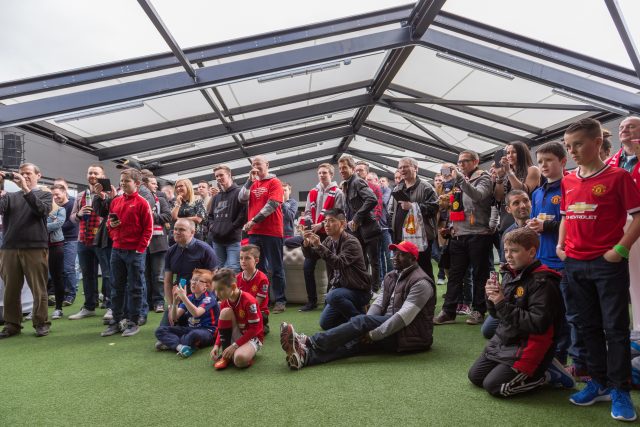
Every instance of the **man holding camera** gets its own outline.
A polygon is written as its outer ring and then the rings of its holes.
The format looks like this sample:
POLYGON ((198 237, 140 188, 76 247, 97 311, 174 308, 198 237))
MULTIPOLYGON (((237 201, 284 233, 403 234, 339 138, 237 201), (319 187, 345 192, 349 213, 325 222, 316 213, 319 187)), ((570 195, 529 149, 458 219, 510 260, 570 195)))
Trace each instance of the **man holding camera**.
POLYGON ((48 320, 47 301, 48 253, 47 217, 52 207, 52 196, 50 192, 41 191, 38 187, 38 180, 42 177, 39 168, 30 162, 20 165, 18 173, 0 172, 0 180, 10 180, 17 184, 21 191, 13 193, 3 193, 0 197, 0 213, 3 217, 4 240, 0 257, 0 274, 4 282, 4 310, 5 326, 0 333, 0 339, 10 337, 21 332, 22 311, 20 302, 21 292, 25 278, 34 298, 32 314, 32 321, 36 336, 41 337, 48 335, 50 324, 48 320))
POLYGON ((489 174, 478 168, 479 160, 478 154, 470 150, 465 150, 460 153, 456 168, 452 168, 443 173, 445 181, 453 180, 454 185, 450 198, 450 209, 449 218, 452 225, 449 247, 450 259, 450 268, 446 294, 442 310, 434 320, 434 324, 438 325, 455 323, 456 309, 462 290, 464 277, 470 265, 473 269, 473 310, 466 320, 467 325, 483 324, 486 305, 484 286, 489 276, 490 263, 489 259, 492 249, 492 230, 489 224, 491 213, 493 187, 489 174))

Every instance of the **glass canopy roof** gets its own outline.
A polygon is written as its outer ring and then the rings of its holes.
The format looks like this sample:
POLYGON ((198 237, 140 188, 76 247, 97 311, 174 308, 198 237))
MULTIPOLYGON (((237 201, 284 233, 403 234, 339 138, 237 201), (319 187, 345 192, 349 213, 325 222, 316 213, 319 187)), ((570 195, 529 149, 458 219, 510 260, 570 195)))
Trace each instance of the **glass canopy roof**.
POLYGON ((455 161, 460 150, 475 149, 486 161, 509 141, 522 140, 532 147, 557 137, 570 121, 587 116, 607 121, 640 112, 640 65, 637 48, 640 44, 640 23, 630 17, 640 16, 640 1, 576 0, 538 2, 437 0, 408 3, 389 0, 304 2, 289 1, 220 3, 197 0, 177 2, 166 0, 84 2, 79 0, 25 1, 4 4, 0 41, 3 65, 0 69, 0 129, 23 126, 53 136, 62 135, 105 162, 135 157, 166 179, 209 177, 213 164, 225 163, 238 170, 237 178, 248 172, 248 156, 265 155, 280 174, 315 168, 320 161, 335 161, 344 152, 369 162, 377 173, 391 176, 399 158, 409 156, 419 161, 421 174, 429 178, 442 162, 455 161))

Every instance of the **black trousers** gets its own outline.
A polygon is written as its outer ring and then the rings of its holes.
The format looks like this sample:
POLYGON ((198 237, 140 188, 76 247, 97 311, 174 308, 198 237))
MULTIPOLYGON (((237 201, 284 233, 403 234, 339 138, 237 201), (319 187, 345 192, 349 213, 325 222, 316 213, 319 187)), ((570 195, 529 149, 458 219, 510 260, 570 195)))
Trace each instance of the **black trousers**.
POLYGON ((49 246, 49 254, 48 263, 49 273, 53 286, 55 298, 55 309, 61 309, 65 294, 65 289, 63 273, 64 273, 64 248, 62 244, 58 246, 49 246))
POLYGON ((489 276, 490 264, 489 259, 492 249, 493 235, 466 235, 455 238, 451 238, 449 244, 450 264, 448 283, 442 310, 450 316, 455 318, 457 305, 463 290, 463 280, 470 265, 473 269, 473 276, 472 309, 482 314, 486 313, 485 285, 489 276))
POLYGON ((483 388, 493 396, 500 397, 506 397, 530 391, 544 384, 545 380, 544 372, 541 376, 536 378, 530 377, 525 374, 518 371, 507 365, 488 359, 484 353, 473 364, 468 373, 469 380, 475 385, 483 388))
POLYGON ((379 250, 381 238, 376 238, 366 243, 361 240, 360 241, 365 257, 366 266, 371 268, 371 274, 372 278, 371 282, 373 291, 376 292, 380 289, 380 263, 379 250))

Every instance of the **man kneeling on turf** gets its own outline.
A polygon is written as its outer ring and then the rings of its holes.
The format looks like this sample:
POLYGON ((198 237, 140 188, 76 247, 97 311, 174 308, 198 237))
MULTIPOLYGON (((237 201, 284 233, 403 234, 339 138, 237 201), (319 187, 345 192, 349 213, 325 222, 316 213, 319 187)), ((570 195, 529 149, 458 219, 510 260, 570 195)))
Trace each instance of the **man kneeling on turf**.
POLYGON ((157 328, 155 333, 158 340, 155 347, 158 351, 169 350, 176 350, 178 355, 185 358, 191 356, 196 348, 203 348, 213 344, 220 310, 214 293, 206 291, 212 282, 212 274, 209 270, 195 269, 192 274, 191 283, 192 294, 187 295, 186 288, 178 285, 173 287, 173 298, 174 304, 170 307, 173 319, 180 319, 183 315, 187 314, 188 327, 182 326, 161 326, 157 328))
POLYGON ((499 284, 495 275, 487 281, 485 290, 490 314, 499 321, 495 334, 488 343, 483 353, 475 362, 467 374, 472 383, 487 390, 492 396, 505 397, 531 390, 548 382, 556 386, 571 388, 575 385, 573 378, 554 357, 555 348, 554 341, 564 314, 562 298, 559 290, 560 274, 540 263, 535 257, 540 243, 537 233, 528 228, 518 228, 506 234, 503 239, 506 263, 503 267, 503 284, 499 284))
POLYGON ((255 356, 262 346, 264 338, 262 317, 256 300, 250 293, 240 290, 237 285, 235 272, 227 268, 222 268, 215 273, 213 277, 214 285, 218 298, 221 302, 221 310, 218 325, 218 334, 215 345, 211 353, 215 369, 224 369, 231 363, 238 367, 243 368, 251 366, 255 356))
POLYGON ((309 337, 295 332, 293 325, 285 323, 281 324, 281 345, 286 354, 287 363, 291 369, 299 369, 303 367, 370 352, 381 351, 398 352, 427 350, 432 346, 433 318, 435 299, 432 279, 417 265, 418 249, 412 242, 404 241, 396 245, 390 245, 389 249, 394 251, 393 262, 394 269, 385 276, 380 293, 366 315, 359 315, 336 327, 309 337))

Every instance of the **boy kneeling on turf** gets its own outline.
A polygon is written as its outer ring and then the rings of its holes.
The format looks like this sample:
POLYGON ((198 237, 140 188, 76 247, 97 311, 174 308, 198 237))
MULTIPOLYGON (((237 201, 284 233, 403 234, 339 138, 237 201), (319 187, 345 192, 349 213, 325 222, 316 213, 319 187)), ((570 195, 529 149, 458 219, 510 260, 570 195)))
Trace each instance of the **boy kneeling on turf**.
POLYGON ((485 290, 490 314, 500 321, 495 334, 469 371, 468 376, 472 383, 487 390, 492 396, 505 397, 531 390, 546 383, 569 388, 575 385, 573 378, 554 357, 555 349, 554 340, 564 314, 562 298, 559 290, 560 274, 542 264, 535 257, 540 244, 537 233, 529 228, 518 228, 506 234, 503 239, 506 263, 503 267, 503 284, 498 283, 497 275, 492 275, 487 282, 485 290))
POLYGON ((174 304, 170 308, 172 312, 173 319, 178 319, 187 314, 188 326, 161 326, 157 328, 155 333, 158 340, 156 347, 157 351, 168 350, 176 350, 178 355, 185 358, 191 356, 196 348, 203 348, 213 344, 220 311, 215 295, 207 290, 212 281, 212 274, 209 270, 201 269, 195 269, 192 274, 191 283, 192 294, 187 295, 185 288, 178 285, 173 287, 174 304))
POLYGON ((256 300, 251 294, 238 288, 234 270, 223 268, 214 273, 213 280, 217 296, 221 303, 221 310, 218 325, 218 335, 210 357, 215 361, 214 366, 217 370, 224 369, 231 363, 238 367, 243 368, 251 366, 255 356, 262 346, 264 337, 262 317, 256 300))
POLYGON ((249 244, 240 248, 240 261, 241 271, 237 276, 237 285, 240 290, 250 293, 256 299, 262 316, 264 333, 266 335, 269 331, 268 323, 269 315, 269 281, 267 276, 261 271, 256 268, 260 257, 260 249, 257 245, 249 244))

